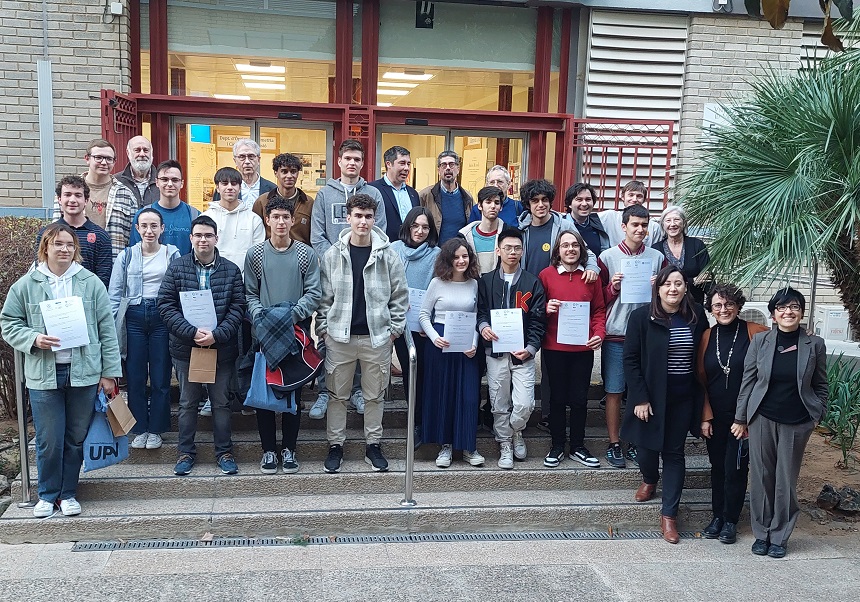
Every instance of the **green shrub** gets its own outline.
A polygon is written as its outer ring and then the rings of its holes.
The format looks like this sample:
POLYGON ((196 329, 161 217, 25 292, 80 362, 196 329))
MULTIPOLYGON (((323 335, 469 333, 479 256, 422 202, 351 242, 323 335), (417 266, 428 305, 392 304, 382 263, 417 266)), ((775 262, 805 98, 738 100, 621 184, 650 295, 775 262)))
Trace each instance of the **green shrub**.
MULTIPOLYGON (((39 230, 46 222, 40 219, 0 216, 0 289, 0 307, 4 303, 9 289, 31 266, 35 257, 35 240, 39 230)), ((14 358, 13 349, 0 339, 0 413, 9 418, 17 418, 14 370, 14 358)))
POLYGON ((848 467, 852 449, 857 436, 860 425, 860 368, 856 368, 840 354, 837 358, 831 360, 828 365, 829 401, 827 410, 820 424, 830 432, 830 443, 839 448, 843 455, 842 463, 844 467, 848 467))

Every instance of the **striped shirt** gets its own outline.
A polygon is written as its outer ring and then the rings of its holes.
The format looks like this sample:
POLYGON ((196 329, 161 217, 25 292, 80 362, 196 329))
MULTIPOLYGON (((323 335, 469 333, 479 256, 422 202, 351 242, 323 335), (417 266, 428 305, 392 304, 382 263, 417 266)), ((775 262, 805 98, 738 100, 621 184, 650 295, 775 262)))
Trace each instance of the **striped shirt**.
POLYGON ((670 334, 667 358, 667 373, 670 375, 683 375, 692 374, 693 370, 694 343, 692 331, 689 325, 679 315, 675 314, 670 321, 670 334))

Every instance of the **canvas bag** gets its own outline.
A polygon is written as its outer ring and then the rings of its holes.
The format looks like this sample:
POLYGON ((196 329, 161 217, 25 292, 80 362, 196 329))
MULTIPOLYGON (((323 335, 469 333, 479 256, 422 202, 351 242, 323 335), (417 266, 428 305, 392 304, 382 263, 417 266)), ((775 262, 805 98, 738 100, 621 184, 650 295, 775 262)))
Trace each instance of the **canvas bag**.
POLYGON ((124 435, 118 437, 113 434, 106 413, 108 406, 108 401, 102 390, 95 398, 95 410, 84 442, 83 449, 84 454, 83 471, 88 472, 116 464, 126 459, 129 454, 128 437, 124 435))
POLYGON ((250 387, 244 403, 245 407, 267 410, 275 412, 296 414, 297 406, 294 392, 276 392, 267 383, 267 375, 268 369, 266 365, 265 356, 259 350, 255 355, 254 367, 252 373, 250 387))

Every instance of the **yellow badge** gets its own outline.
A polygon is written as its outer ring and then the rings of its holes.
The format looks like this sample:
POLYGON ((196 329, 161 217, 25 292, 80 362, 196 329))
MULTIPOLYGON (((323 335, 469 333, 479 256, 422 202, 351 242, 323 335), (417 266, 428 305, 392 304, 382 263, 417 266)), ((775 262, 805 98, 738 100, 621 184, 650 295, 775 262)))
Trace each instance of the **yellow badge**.
POLYGON ((544 243, 542 246, 542 251, 545 252, 549 252, 550 250, 550 244, 548 243, 544 243))

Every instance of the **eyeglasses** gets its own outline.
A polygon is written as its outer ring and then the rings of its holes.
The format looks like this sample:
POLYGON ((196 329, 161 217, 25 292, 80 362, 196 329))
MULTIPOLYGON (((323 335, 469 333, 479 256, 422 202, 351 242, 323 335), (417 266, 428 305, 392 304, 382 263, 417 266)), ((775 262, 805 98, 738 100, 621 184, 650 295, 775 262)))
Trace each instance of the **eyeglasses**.
POLYGON ((580 248, 580 244, 575 242, 573 243, 561 243, 559 247, 561 250, 574 249, 578 249, 580 248))
POLYGON ((733 302, 726 302, 725 304, 719 303, 715 303, 711 305, 712 312, 720 312, 724 309, 728 311, 734 310, 737 306, 737 304, 733 302))
POLYGON ((431 230, 430 229, 429 225, 411 224, 410 229, 414 231, 428 232, 431 230))
POLYGON ((196 240, 212 240, 218 237, 214 234, 210 233, 200 234, 202 233, 194 233, 193 235, 192 233, 192 238, 196 240))
POLYGON ((74 243, 65 243, 56 241, 52 243, 53 248, 58 251, 62 251, 67 250, 72 251, 76 248, 74 243))
POLYGON ((99 155, 90 155, 90 158, 97 163, 105 163, 110 164, 116 161, 115 157, 99 155))
POLYGON ((256 154, 241 154, 237 155, 234 155, 235 158, 241 162, 243 162, 247 160, 253 160, 257 158, 259 156, 256 154))
POLYGON ((447 168, 452 168, 458 166, 458 162, 440 162, 438 167, 447 168))
POLYGON ((776 311, 781 312, 779 313, 784 313, 789 310, 793 312, 797 312, 801 311, 801 306, 795 302, 790 304, 783 304, 775 306, 776 311))
POLYGON ((497 187, 503 189, 507 189, 509 185, 509 182, 503 179, 493 179, 488 181, 488 185, 497 187))
POLYGON ((508 254, 519 254, 523 252, 523 246, 514 246, 506 245, 501 247, 502 251, 508 254))
POLYGON ((179 178, 158 177, 157 180, 158 181, 164 184, 170 183, 175 185, 180 183, 183 180, 180 178, 179 178))

